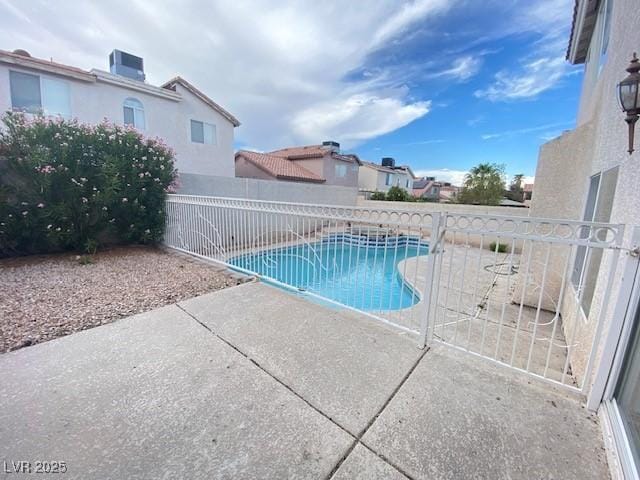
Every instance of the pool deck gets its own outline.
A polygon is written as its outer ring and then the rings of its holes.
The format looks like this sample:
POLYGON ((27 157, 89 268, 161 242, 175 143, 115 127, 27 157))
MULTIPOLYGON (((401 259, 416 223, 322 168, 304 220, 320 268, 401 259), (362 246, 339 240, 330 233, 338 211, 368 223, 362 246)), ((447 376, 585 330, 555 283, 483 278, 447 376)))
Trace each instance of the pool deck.
POLYGON ((68 470, 55 478, 101 479, 106 478, 272 479, 295 478, 340 479, 448 479, 453 478, 528 479, 533 478, 600 479, 609 477, 598 418, 586 411, 577 399, 500 367, 443 346, 420 351, 411 336, 355 312, 326 308, 254 281, 0 356, 0 370, 5 386, 0 393, 0 444, 4 461, 65 461, 68 470))

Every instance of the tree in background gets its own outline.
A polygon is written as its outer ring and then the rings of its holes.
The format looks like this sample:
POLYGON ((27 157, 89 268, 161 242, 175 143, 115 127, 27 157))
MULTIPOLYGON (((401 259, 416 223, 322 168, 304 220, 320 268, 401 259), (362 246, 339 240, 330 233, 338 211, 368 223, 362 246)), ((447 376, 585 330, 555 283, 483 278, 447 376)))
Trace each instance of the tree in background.
POLYGON ((506 187, 504 178, 505 176, 505 169, 504 165, 483 163, 472 168, 465 176, 463 187, 458 196, 458 202, 468 204, 494 205, 498 205, 503 196, 506 187))
POLYGON ((505 192, 507 197, 511 200, 519 202, 524 202, 524 195, 523 184, 524 174, 515 174, 507 192, 505 192))
POLYGON ((413 199, 412 195, 402 188, 397 186, 392 186, 388 191, 386 195, 386 200, 391 201, 401 201, 405 202, 408 201, 412 201, 413 199))
POLYGON ((371 194, 370 200, 394 201, 405 202, 413 202, 417 200, 408 192, 404 189, 398 186, 394 186, 389 189, 387 193, 383 192, 376 191, 371 194))

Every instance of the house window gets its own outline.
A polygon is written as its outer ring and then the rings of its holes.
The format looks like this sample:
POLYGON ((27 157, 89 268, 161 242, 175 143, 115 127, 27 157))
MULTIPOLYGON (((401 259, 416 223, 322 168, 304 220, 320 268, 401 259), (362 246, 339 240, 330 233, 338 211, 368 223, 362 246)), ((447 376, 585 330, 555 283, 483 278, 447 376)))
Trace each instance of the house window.
POLYGON ((199 143, 212 145, 216 145, 216 129, 215 125, 195 120, 191 120, 191 141, 195 143, 199 143))
MULTIPOLYGON (((599 248, 591 248, 584 246, 577 247, 571 280, 582 306, 585 316, 589 315, 591 304, 597 281, 603 250, 599 248)), ((609 222, 613 205, 618 174, 618 167, 617 167, 591 177, 583 219, 589 222, 609 222)), ((589 232, 584 228, 580 238, 588 238, 589 232)))
POLYGON ((31 113, 42 113, 46 115, 59 115, 67 118, 71 116, 69 84, 65 81, 36 75, 13 71, 10 71, 10 84, 12 107, 13 110, 31 113))
POLYGON ((603 68, 602 67, 606 61, 609 41, 610 33, 611 14, 612 12, 613 0, 606 0, 601 3, 599 14, 602 25, 602 36, 600 52, 599 71, 603 68))
POLYGON ((336 164, 335 167, 335 176, 339 178, 344 178, 347 174, 348 166, 344 164, 336 164))
POLYGON ((134 98, 128 98, 123 102, 124 125, 130 125, 140 130, 145 130, 145 117, 143 104, 138 100, 134 98))
POLYGON ((408 190, 409 187, 409 179, 406 179, 405 186, 408 190))
POLYGON ((388 186, 392 185, 393 179, 393 174, 389 173, 386 174, 385 185, 388 186))

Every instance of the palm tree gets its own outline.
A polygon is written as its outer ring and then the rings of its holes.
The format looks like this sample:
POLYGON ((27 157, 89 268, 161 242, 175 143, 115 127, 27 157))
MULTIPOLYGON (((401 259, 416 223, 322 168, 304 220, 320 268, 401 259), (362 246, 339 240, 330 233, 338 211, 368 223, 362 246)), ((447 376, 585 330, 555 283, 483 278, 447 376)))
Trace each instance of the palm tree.
POLYGON ((487 205, 498 205, 503 195, 505 188, 504 171, 505 167, 502 165, 486 163, 482 163, 470 169, 471 170, 465 176, 462 190, 457 198, 460 203, 467 203, 487 205))

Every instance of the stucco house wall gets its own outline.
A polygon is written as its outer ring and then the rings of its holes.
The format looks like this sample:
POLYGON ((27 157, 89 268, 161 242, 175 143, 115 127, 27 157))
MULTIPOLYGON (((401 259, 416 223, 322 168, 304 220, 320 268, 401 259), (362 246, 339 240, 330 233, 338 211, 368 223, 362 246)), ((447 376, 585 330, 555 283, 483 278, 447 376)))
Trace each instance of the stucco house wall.
POLYGON ((393 186, 397 186, 410 193, 412 192, 413 179, 407 170, 400 169, 396 169, 392 171, 388 171, 380 170, 370 165, 364 164, 359 167, 358 178, 358 184, 359 190, 363 191, 372 192, 376 191, 385 193, 393 186), (387 173, 390 173, 394 176, 389 186, 386 184, 387 173), (407 188, 407 179, 409 183, 407 188))
POLYGON ((364 191, 374 191, 379 190, 378 181, 378 173, 376 170, 362 166, 360 166, 358 174, 358 186, 359 190, 364 191))
POLYGON ((333 157, 329 151, 323 158, 297 159, 292 161, 301 166, 320 176, 326 180, 326 185, 332 185, 350 187, 356 187, 358 184, 358 167, 355 163, 343 161, 333 157), (336 175, 336 165, 346 165, 346 173, 344 177, 340 177, 336 175))
POLYGON ((96 81, 85 81, 21 66, 4 64, 0 60, 0 113, 12 109, 9 75, 10 70, 39 75, 64 81, 69 85, 71 117, 85 123, 98 123, 106 119, 117 124, 124 124, 123 103, 126 98, 135 98, 143 104, 145 120, 144 136, 159 136, 176 151, 176 165, 179 171, 196 174, 226 176, 234 176, 235 172, 233 149, 234 126, 230 121, 180 85, 176 85, 176 92, 127 79, 106 72, 96 71, 89 72, 96 76, 96 81), (211 145, 191 142, 190 121, 193 119, 216 125, 216 145, 211 145))
MULTIPOLYGON (((612 4, 608 50, 605 58, 600 57, 598 25, 591 39, 591 54, 586 64, 576 129, 543 146, 540 154, 530 215, 555 218, 583 219, 584 210, 590 177, 615 167, 619 168, 610 222, 630 225, 640 225, 640 154, 636 151, 630 156, 627 152, 627 126, 617 100, 616 84, 626 76, 625 70, 633 52, 640 48, 640 12, 636 0, 615 0, 612 4)), ((611 266, 612 252, 606 251, 603 256, 588 319, 577 305, 576 294, 571 285, 566 291, 561 311, 566 338, 576 338, 572 362, 572 372, 581 378, 588 358, 588 348, 594 335, 605 291, 607 276, 611 266)), ((621 281, 621 275, 617 275, 614 280, 612 293, 603 316, 605 331, 610 324, 621 281)), ((617 271, 621 273, 627 254, 620 255, 617 271)), ((625 232, 624 244, 629 245, 632 228, 628 227, 625 232)), ((595 339, 601 349, 604 338, 595 339)))

